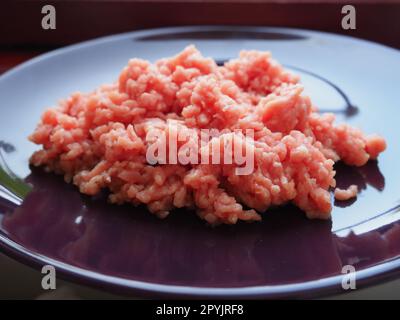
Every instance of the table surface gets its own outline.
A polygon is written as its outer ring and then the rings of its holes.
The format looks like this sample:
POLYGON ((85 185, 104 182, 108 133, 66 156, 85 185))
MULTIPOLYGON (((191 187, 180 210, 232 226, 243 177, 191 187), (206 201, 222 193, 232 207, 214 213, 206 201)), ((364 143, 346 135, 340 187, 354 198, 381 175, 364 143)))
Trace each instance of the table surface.
MULTIPOLYGON (((0 253, 0 282, 2 285, 0 291, 0 299, 95 299, 137 299, 137 297, 130 297, 120 296, 99 290, 57 279, 55 290, 44 291, 41 287, 42 274, 38 271, 19 263, 0 253)), ((400 279, 394 281, 363 289, 358 289, 338 295, 322 298, 327 300, 336 299, 341 299, 345 300, 354 299, 400 299, 400 279)))

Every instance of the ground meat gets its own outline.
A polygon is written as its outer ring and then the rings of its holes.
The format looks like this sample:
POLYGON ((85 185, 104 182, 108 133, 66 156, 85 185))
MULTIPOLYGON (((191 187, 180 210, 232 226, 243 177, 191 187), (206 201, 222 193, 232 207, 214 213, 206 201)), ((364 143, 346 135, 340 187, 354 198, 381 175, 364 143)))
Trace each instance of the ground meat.
MULTIPOLYGON (((305 96, 298 77, 288 72, 266 52, 244 51, 236 58, 219 67, 212 58, 204 58, 194 46, 189 46, 176 56, 159 60, 154 63, 140 59, 131 59, 115 83, 102 86, 90 93, 75 93, 55 107, 45 111, 30 140, 43 147, 30 158, 30 163, 64 175, 66 181, 75 183, 83 194, 94 195, 105 188, 110 191, 109 201, 116 203, 146 204, 150 212, 164 219, 174 208, 195 208, 199 216, 212 224, 224 223, 233 224, 239 220, 258 221, 269 207, 292 202, 302 209, 309 218, 329 219, 332 207, 329 189, 335 186, 334 162, 341 160, 350 165, 360 166, 377 157, 386 147, 385 140, 377 135, 366 136, 359 130, 344 124, 336 125, 334 114, 319 114, 309 97, 305 96), (148 153, 157 141, 164 141, 167 152, 184 145, 194 146, 201 138, 202 128, 220 131, 193 154, 198 157, 208 159, 220 150, 219 163, 180 163, 155 157, 149 160, 148 153), (226 141, 232 143, 232 150, 250 150, 254 158, 254 164, 250 173, 239 175, 237 169, 243 169, 241 165, 233 161, 232 153, 219 149, 226 141), (167 137, 185 133, 185 137, 175 145, 151 135, 160 131, 167 137), (243 134, 252 129, 252 137, 243 134)), ((348 190, 335 189, 335 198, 342 200, 355 196, 358 190, 353 186, 348 190)))
POLYGON ((359 188, 355 185, 351 185, 346 189, 335 188, 334 195, 336 200, 343 201, 348 200, 352 198, 357 197, 358 189, 359 188))

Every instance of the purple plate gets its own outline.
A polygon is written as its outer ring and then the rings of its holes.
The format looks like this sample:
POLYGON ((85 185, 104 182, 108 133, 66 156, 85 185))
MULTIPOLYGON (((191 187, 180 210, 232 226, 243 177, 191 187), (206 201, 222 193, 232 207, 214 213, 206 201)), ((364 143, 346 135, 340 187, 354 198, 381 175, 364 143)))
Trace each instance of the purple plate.
POLYGON ((349 37, 294 29, 242 27, 210 27, 173 28, 142 31, 103 38, 53 51, 23 64, 0 77, 1 116, 0 121, 0 173, 2 185, 0 189, 0 246, 5 253, 36 267, 52 263, 60 276, 80 283, 93 285, 122 294, 176 297, 269 297, 310 297, 342 290, 343 266, 352 265, 356 270, 357 288, 393 277, 400 272, 400 214, 399 209, 400 171, 397 167, 399 152, 398 98, 400 67, 399 51, 377 44, 349 37), (94 199, 80 194, 74 186, 64 183, 61 177, 28 167, 28 158, 37 147, 27 140, 45 107, 51 106, 74 91, 90 91, 100 84, 113 81, 131 56, 152 60, 177 53, 190 43, 194 43, 204 54, 222 62, 237 55, 240 49, 271 50, 277 60, 300 75, 308 93, 321 110, 335 112, 339 120, 359 127, 368 133, 377 132, 387 138, 388 148, 379 159, 359 168, 336 164, 338 187, 357 184, 361 192, 356 200, 334 203, 331 221, 308 221, 301 211, 290 205, 266 212, 261 223, 240 223, 234 226, 209 227, 194 214, 184 210, 173 212, 166 220, 159 220, 141 207, 108 205, 103 194, 94 199), (28 188, 23 179, 31 184, 28 188))

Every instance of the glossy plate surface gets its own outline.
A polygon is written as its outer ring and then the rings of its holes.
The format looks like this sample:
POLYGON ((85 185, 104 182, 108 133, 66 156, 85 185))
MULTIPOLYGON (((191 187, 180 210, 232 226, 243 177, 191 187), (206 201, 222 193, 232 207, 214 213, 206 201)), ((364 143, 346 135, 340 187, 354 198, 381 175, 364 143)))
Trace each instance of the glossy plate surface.
POLYGON ((121 293, 171 296, 242 297, 309 297, 341 290, 342 267, 351 263, 357 270, 358 287, 395 276, 400 269, 400 172, 398 165, 400 131, 398 123, 400 116, 398 101, 400 65, 399 51, 373 43, 352 38, 323 33, 281 28, 183 27, 136 32, 103 38, 60 49, 27 62, 0 77, 0 163, 3 188, 0 185, 0 244, 5 252, 25 262, 37 266, 49 263, 55 265, 60 275, 78 282, 95 285, 121 293), (262 223, 240 223, 235 226, 208 227, 191 212, 180 210, 161 221, 147 213, 145 209, 107 204, 103 196, 92 198, 81 195, 75 187, 64 183, 61 177, 28 167, 28 159, 36 147, 25 138, 33 131, 42 111, 75 91, 90 91, 99 85, 114 81, 130 57, 138 57, 153 60, 175 54, 192 42, 207 56, 211 56, 220 62, 236 56, 241 49, 270 50, 278 61, 301 76, 307 92, 322 111, 336 112, 339 123, 345 121, 370 133, 379 133, 387 139, 389 149, 378 159, 359 169, 336 164, 338 187, 357 184, 361 192, 356 200, 334 204, 331 221, 308 221, 300 210, 288 206, 266 212, 262 223), (17 177, 26 180, 33 187, 26 191, 17 177))

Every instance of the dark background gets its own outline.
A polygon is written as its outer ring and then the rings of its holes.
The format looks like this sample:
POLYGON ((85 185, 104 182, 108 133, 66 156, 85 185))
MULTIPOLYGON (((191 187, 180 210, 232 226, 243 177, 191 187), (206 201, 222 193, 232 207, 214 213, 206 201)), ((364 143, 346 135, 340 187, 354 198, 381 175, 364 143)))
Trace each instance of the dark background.
POLYGON ((213 24, 236 25, 281 26, 321 30, 351 35, 376 41, 400 48, 400 0, 211 0, 191 0, 187 1, 177 0, 87 0, 81 1, 67 0, 52 1, 24 0, 2 0, 0 6, 0 46, 58 46, 72 43, 95 37, 132 30, 167 26, 213 24), (343 30, 341 26, 341 8, 346 4, 353 4, 357 12, 357 30, 343 30), (57 13, 57 30, 42 30, 41 25, 42 14, 40 9, 47 4, 55 5, 57 13))
POLYGON ((345 34, 375 41, 400 49, 400 0, 232 0, 191 0, 187 1, 177 0, 85 0, 81 1, 71 0, 46 1, 34 0, 1 0, 0 7, 0 74, 12 67, 34 56, 57 47, 101 36, 140 29, 168 26, 213 24, 230 25, 280 26, 312 29, 345 34), (340 9, 346 4, 351 4, 355 6, 357 14, 357 30, 342 30, 341 25, 342 14, 340 9), (55 5, 56 11, 56 30, 42 30, 41 25, 42 16, 41 8, 47 4, 55 5))
POLYGON ((312 29, 344 34, 379 42, 400 49, 400 0, 236 0, 191 0, 187 1, 177 0, 60 0, 56 1, 26 0, 1 0, 0 5, 0 74, 10 68, 34 56, 57 47, 101 36, 140 29, 169 26, 210 24, 229 25, 279 26, 312 29), (356 20, 357 30, 342 30, 341 25, 342 14, 340 9, 346 4, 355 5, 357 16, 356 20), (42 30, 41 25, 42 16, 41 8, 47 4, 55 5, 56 11, 56 30, 42 30))

